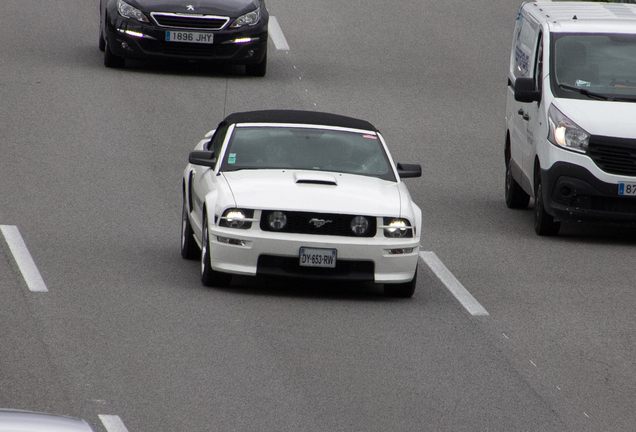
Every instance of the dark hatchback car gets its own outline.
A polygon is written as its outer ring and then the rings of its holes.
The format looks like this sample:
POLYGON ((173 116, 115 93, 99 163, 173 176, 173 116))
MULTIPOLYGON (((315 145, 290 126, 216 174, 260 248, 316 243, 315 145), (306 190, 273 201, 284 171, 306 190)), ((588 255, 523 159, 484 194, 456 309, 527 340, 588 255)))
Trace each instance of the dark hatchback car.
POLYGON ((193 61, 230 65, 245 65, 247 75, 262 76, 266 75, 268 30, 269 15, 263 0, 100 0, 100 24, 99 47, 104 53, 104 64, 108 67, 124 67, 125 59, 193 61))

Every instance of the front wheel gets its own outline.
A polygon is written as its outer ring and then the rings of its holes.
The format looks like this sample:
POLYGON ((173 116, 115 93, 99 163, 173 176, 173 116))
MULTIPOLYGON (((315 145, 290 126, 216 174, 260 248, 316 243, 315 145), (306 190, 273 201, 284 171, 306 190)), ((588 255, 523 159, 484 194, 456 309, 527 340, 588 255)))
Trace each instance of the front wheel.
POLYGON ((511 169, 511 158, 507 158, 506 162, 505 179, 505 200, 507 208, 516 209, 526 209, 529 203, 530 197, 513 177, 511 169))
POLYGON ((99 40, 98 47, 101 52, 105 52, 106 44, 105 40, 102 32, 100 28, 99 40))
POLYGON ((210 255, 209 250, 210 246, 209 239, 209 231, 207 219, 204 216, 203 223, 203 229, 201 256, 201 281, 205 286, 214 287, 228 287, 231 283, 232 275, 226 273, 218 272, 212 269, 210 261, 210 255))
POLYGON ((403 283, 393 284, 385 283, 383 288, 385 295, 392 297, 405 298, 409 298, 413 296, 416 288, 417 274, 417 266, 412 280, 408 282, 403 283))
POLYGON ((547 213, 544 207, 542 185, 539 179, 536 189, 535 198, 534 225, 536 234, 543 236, 554 236, 558 235, 561 223, 554 220, 554 217, 547 213))
POLYGON ((125 59, 116 55, 112 53, 107 37, 104 41, 105 46, 104 49, 104 65, 109 68, 123 68, 125 65, 125 59))
POLYGON ((185 259, 195 259, 199 257, 200 252, 193 236, 193 232, 191 224, 189 218, 187 204, 184 196, 183 203, 182 215, 181 230, 181 256, 185 259))

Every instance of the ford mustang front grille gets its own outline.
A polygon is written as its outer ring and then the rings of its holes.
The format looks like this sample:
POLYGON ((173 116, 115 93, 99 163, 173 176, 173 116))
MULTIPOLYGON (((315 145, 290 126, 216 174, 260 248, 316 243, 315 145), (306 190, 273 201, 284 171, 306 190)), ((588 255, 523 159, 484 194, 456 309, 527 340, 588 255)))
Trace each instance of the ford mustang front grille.
POLYGON ((287 211, 283 212, 287 218, 285 227, 279 230, 273 229, 268 222, 269 215, 275 211, 263 211, 261 216, 260 227, 263 231, 292 233, 322 235, 353 237, 374 237, 377 232, 377 217, 365 216, 369 222, 369 226, 366 232, 362 235, 356 235, 352 230, 351 225, 352 221, 357 215, 348 215, 305 212, 295 212, 287 211))

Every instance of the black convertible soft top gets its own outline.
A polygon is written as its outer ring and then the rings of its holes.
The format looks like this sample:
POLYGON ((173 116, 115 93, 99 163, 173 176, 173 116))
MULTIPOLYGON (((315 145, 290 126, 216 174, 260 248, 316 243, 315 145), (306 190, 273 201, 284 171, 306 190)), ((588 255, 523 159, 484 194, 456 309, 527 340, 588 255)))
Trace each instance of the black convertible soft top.
POLYGON ((224 119, 223 123, 229 124, 240 123, 282 123, 303 124, 331 126, 350 128, 372 131, 378 131, 372 124, 367 121, 340 115, 322 112, 298 110, 264 110, 260 111, 240 112, 231 114, 224 119))

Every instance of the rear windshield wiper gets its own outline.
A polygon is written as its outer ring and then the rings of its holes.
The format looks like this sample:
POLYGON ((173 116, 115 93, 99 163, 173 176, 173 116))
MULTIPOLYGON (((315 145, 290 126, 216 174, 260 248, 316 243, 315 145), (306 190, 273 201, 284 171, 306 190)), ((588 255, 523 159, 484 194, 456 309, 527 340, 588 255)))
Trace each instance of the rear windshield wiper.
POLYGON ((576 91, 590 98, 595 98, 606 101, 610 99, 608 96, 590 91, 585 89, 565 84, 560 84, 559 82, 559 87, 567 90, 576 91))

